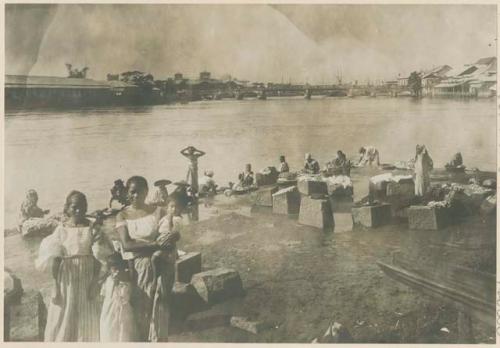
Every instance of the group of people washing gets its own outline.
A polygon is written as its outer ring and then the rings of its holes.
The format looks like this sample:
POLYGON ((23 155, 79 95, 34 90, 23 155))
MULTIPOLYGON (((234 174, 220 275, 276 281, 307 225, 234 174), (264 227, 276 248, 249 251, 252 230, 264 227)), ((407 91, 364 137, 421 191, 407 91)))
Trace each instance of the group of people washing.
MULTIPOLYGON (((54 293, 49 304, 44 341, 117 342, 140 341, 163 342, 168 340, 169 313, 172 289, 175 281, 175 262, 178 256, 176 244, 180 237, 180 204, 171 195, 165 204, 150 204, 146 202, 148 183, 144 177, 132 176, 124 185, 126 196, 126 206, 117 213, 115 227, 120 240, 111 242, 101 230, 99 222, 88 219, 86 195, 78 191, 70 192, 64 204, 64 217, 52 234, 42 240, 35 263, 36 269, 51 272, 54 283, 54 293)), ((29 209, 40 215, 47 211, 40 211, 36 204, 29 209)))
MULTIPOLYGON (((341 175, 350 176, 351 168, 355 167, 370 166, 381 166, 380 159, 380 155, 378 149, 373 146, 363 146, 358 151, 359 157, 357 161, 353 163, 349 160, 344 152, 340 150, 337 151, 337 155, 335 159, 326 163, 323 173, 327 175, 341 175)), ((425 145, 416 145, 415 157, 411 159, 412 164, 415 174, 415 195, 422 196, 429 190, 430 184, 430 172, 433 168, 433 162, 425 145)), ((306 153, 303 167, 299 172, 307 174, 320 174, 321 170, 319 162, 313 158, 310 153, 306 153)), ((247 164, 244 172, 239 174, 239 187, 249 187, 255 183, 254 174, 252 170, 251 164, 247 164)), ((281 155, 279 159, 280 161, 278 172, 280 176, 285 175, 290 172, 290 168, 287 162, 285 156, 281 155)), ((457 153, 452 160, 446 167, 453 166, 463 166, 461 153, 457 153)))
MULTIPOLYGON (((343 175, 350 176, 350 171, 352 167, 370 165, 380 165, 379 152, 374 146, 367 146, 365 147, 361 147, 359 151, 359 160, 355 163, 351 162, 343 151, 339 150, 335 159, 327 163, 323 172, 328 175, 343 175)), ((244 171, 238 175, 238 184, 234 187, 237 189, 243 189, 251 187, 255 185, 255 176, 251 164, 246 164, 244 171)), ((303 167, 299 172, 306 174, 320 174, 321 170, 319 162, 315 159, 314 159, 310 153, 306 153, 303 167)), ((286 177, 289 172, 290 174, 290 167, 286 160, 285 156, 281 155, 279 158, 279 165, 276 173, 281 177, 286 177)), ((233 187, 232 183, 230 183, 230 187, 233 187)))

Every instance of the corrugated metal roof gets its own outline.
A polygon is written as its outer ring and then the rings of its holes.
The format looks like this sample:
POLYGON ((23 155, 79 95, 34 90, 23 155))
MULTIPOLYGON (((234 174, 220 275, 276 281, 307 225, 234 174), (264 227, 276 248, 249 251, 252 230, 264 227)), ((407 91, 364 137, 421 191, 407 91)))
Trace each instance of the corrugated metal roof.
POLYGON ((496 57, 485 57, 487 58, 482 58, 478 60, 475 64, 480 65, 485 65, 496 64, 496 57))
POLYGON ((103 88, 110 88, 110 84, 105 81, 99 81, 83 78, 70 78, 46 76, 37 76, 15 75, 5 75, 5 87, 9 87, 40 88, 103 88))

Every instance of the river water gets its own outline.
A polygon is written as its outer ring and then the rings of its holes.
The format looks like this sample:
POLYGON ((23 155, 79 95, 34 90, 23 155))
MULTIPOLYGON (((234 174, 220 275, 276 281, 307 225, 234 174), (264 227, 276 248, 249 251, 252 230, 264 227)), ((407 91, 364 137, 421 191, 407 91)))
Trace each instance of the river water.
POLYGON ((60 211, 67 193, 74 188, 87 194, 90 209, 105 208, 110 198, 109 190, 117 178, 125 179, 132 175, 143 175, 151 182, 163 177, 175 181, 185 178, 188 162, 178 152, 189 144, 206 151, 206 155, 200 159, 199 170, 212 169, 219 184, 236 181, 238 173, 250 162, 257 171, 269 165, 278 165, 278 155, 286 155, 292 170, 300 168, 305 152, 311 152, 321 165, 335 157, 336 150, 341 149, 350 156, 354 156, 361 145, 374 145, 379 149, 382 162, 388 163, 413 157, 416 144, 425 144, 434 160, 436 167, 442 167, 456 151, 461 151, 466 165, 484 170, 496 170, 496 105, 494 100, 477 100, 425 99, 417 101, 407 98, 321 98, 309 100, 282 99, 236 101, 232 100, 198 102, 185 105, 74 110, 70 111, 25 111, 7 112, 5 119, 5 227, 15 226, 19 207, 27 190, 34 187, 39 193, 39 206, 54 212, 60 211))

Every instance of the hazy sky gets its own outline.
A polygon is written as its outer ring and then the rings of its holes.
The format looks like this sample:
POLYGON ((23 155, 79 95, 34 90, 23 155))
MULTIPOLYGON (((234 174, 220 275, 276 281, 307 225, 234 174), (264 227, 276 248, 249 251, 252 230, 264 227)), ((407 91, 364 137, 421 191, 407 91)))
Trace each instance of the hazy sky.
POLYGON ((105 79, 106 74, 134 70, 150 72, 158 79, 164 79, 178 71, 195 78, 201 70, 207 70, 217 77, 226 73, 239 78, 265 82, 282 80, 296 82, 308 81, 313 83, 332 82, 341 70, 344 80, 388 79, 420 69, 445 64, 457 67, 483 57, 496 55, 496 6, 492 5, 103 5, 6 5, 6 73, 66 76, 65 62, 79 67, 90 66, 89 78, 105 79))

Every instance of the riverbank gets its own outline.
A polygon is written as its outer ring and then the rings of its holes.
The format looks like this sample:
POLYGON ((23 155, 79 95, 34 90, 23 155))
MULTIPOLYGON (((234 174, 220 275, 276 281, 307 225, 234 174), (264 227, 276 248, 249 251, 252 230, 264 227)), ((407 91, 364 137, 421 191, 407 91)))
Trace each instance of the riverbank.
MULTIPOLYGON (((331 320, 343 323, 357 343, 382 343, 386 342, 411 343, 457 343, 457 314, 455 310, 418 293, 386 277, 377 266, 376 261, 390 262, 394 252, 417 255, 422 258, 451 262, 473 268, 484 268, 481 257, 495 251, 496 239, 495 220, 475 216, 439 231, 410 231, 405 223, 390 225, 374 229, 353 229, 349 206, 335 212, 336 227, 333 233, 299 225, 296 217, 278 216, 265 209, 252 210, 252 195, 228 197, 221 195, 210 201, 201 201, 199 222, 186 223, 179 246, 184 251, 198 251, 202 253, 203 269, 227 267, 237 270, 241 276, 246 295, 218 304, 208 310, 191 315, 186 321, 173 325, 170 340, 176 342, 293 342, 307 343, 323 334, 331 320), (243 316, 267 323, 270 327, 257 335, 251 334, 231 327, 222 319, 232 315, 243 316), (462 243, 463 248, 449 247, 462 243)), ((50 275, 34 272, 33 261, 36 256, 39 240, 23 240, 18 233, 5 237, 5 265, 21 278, 24 289, 40 289, 47 300, 51 290, 50 275)), ((382 172, 372 168, 360 168, 352 171, 355 200, 364 197, 368 191, 368 178, 382 172)), ((479 324, 473 327, 477 342, 492 343, 493 331, 479 324)), ((436 171, 433 176, 434 181, 467 181, 467 176, 444 176, 444 172, 436 171)), ((482 173, 484 178, 495 173, 482 173)))

